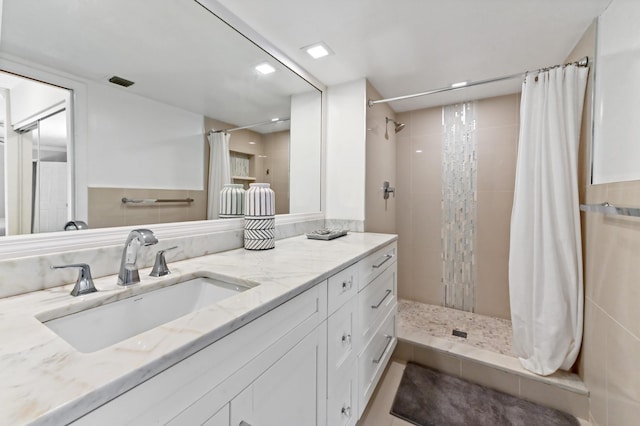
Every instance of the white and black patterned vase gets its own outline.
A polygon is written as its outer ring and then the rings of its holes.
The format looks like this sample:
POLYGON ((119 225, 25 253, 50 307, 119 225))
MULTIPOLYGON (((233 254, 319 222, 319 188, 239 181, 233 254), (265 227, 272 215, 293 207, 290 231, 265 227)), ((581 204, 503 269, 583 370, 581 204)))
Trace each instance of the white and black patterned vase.
POLYGON ((245 212, 245 191, 242 184, 225 184, 220 192, 220 197, 219 218, 234 218, 243 217, 245 212))
POLYGON ((244 248, 250 250, 263 250, 275 248, 275 194, 268 183, 252 183, 245 196, 245 217, 244 248))

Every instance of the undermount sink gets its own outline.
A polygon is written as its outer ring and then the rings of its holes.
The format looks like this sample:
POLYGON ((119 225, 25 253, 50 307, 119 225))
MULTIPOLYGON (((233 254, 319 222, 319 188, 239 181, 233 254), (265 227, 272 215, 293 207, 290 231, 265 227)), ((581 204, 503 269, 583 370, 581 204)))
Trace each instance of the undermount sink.
POLYGON ((207 277, 198 277, 163 288, 69 315, 44 322, 44 324, 80 352, 87 353, 99 350, 169 322, 182 316, 242 292, 250 288, 207 277))

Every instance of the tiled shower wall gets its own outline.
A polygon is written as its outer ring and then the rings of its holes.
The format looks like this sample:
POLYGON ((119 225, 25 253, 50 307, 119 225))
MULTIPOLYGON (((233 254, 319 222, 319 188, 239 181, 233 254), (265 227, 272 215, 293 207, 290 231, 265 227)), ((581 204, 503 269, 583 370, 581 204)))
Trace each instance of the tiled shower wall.
MULTIPOLYGON (((384 181, 389 181, 391 187, 397 187, 396 154, 396 145, 397 137, 403 133, 406 129, 396 135, 392 122, 388 126, 388 140, 384 137, 386 126, 385 118, 395 119, 395 113, 388 104, 379 104, 372 108, 367 107, 366 116, 366 164, 365 223, 364 230, 367 232, 396 233, 396 213, 397 203, 394 195, 390 195, 388 199, 384 200, 382 188, 384 181)), ((366 87, 366 99, 381 99, 380 95, 368 81, 366 87)))
MULTIPOLYGON (((638 280, 640 273, 640 263, 637 258, 640 251, 640 220, 631 218, 615 217, 591 213, 582 213, 585 290, 584 328, 583 343, 578 370, 590 392, 590 420, 594 426, 616 426, 637 425, 640 412, 640 382, 638 374, 638 363, 640 356, 640 287, 638 280)), ((590 185, 591 97, 593 71, 592 67, 587 88, 582 124, 580 147, 580 201, 584 203, 600 203, 607 201, 615 205, 636 207, 640 205, 640 181, 590 185)), ((596 32, 594 23, 585 33, 566 61, 574 61, 585 56, 594 57, 596 32)))
MULTIPOLYGON (((421 110, 399 113, 396 120, 406 123, 406 128, 396 135, 397 155, 397 201, 396 221, 399 238, 399 254, 398 291, 401 298, 438 305, 442 304, 441 207, 442 145, 443 135, 441 106, 421 110)), ((475 107, 477 155, 477 237, 476 249, 477 275, 475 313, 510 319, 508 284, 509 227, 513 196, 519 125, 519 93, 476 101, 475 107)))
POLYGON ((441 218, 442 285, 444 294, 442 304, 447 307, 471 312, 475 311, 476 269, 477 197, 477 158, 474 109, 475 111, 475 102, 467 102, 442 107, 444 134, 442 150, 441 218))

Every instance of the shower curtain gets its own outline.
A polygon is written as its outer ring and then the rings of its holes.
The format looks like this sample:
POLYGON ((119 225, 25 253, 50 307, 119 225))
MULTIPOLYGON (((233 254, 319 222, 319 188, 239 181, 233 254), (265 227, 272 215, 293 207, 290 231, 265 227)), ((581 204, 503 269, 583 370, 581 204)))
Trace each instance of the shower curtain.
POLYGON ((219 217, 219 194, 224 185, 231 183, 229 143, 230 134, 226 132, 212 132, 208 134, 209 147, 210 145, 209 166, 208 193, 208 198, 207 219, 215 219, 219 217))
POLYGON ((520 128, 514 199, 511 222, 509 269, 509 284, 514 350, 524 368, 541 375, 549 375, 560 369, 569 369, 576 359, 580 348, 582 335, 583 295, 581 244, 578 187, 578 157, 579 133, 588 68, 569 65, 534 74, 527 75, 523 84, 520 115, 520 128))

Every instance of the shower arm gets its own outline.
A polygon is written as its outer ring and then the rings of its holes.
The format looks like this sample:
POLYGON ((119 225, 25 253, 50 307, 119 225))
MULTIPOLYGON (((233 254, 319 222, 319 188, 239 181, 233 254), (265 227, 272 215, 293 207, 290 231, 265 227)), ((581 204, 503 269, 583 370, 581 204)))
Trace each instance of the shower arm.
POLYGON ((396 134, 402 130, 405 126, 405 124, 404 123, 400 123, 388 117, 385 117, 386 122, 385 123, 385 139, 387 140, 389 139, 388 130, 388 123, 390 122, 394 123, 394 130, 396 134))

